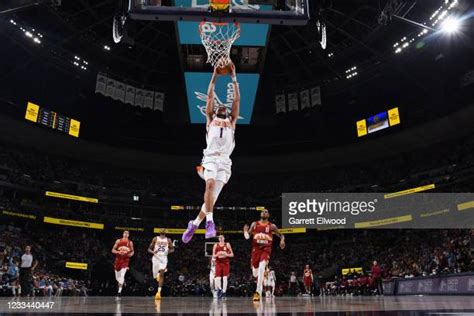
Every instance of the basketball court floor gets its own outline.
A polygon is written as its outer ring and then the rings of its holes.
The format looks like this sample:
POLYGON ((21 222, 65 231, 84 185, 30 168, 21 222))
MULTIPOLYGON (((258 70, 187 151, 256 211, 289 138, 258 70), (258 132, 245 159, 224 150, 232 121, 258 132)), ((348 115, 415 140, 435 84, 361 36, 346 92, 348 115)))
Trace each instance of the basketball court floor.
POLYGON ((102 313, 119 315, 124 314, 147 313, 157 313, 181 315, 187 314, 192 315, 213 315, 242 314, 263 315, 286 314, 298 315, 318 313, 341 314, 351 313, 377 315, 394 315, 409 312, 413 315, 433 315, 440 314, 461 315, 474 315, 474 298, 467 296, 411 296, 359 297, 334 297, 287 297, 265 298, 260 302, 252 302, 251 298, 229 298, 225 301, 218 301, 211 298, 204 297, 165 297, 160 301, 156 301, 151 297, 90 297, 16 298, 0 298, 0 315, 10 314, 55 313, 102 313), (39 302, 55 302, 48 308, 33 308, 33 306, 40 306, 39 302), (29 302, 35 302, 28 308, 21 308, 29 302), (14 301, 20 303, 15 305, 14 301))

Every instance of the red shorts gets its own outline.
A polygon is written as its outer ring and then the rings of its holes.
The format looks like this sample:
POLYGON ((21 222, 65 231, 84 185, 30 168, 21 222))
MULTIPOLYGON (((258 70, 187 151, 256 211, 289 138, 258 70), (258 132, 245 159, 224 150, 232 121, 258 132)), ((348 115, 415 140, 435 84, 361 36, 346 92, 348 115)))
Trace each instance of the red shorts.
POLYGON ((307 287, 313 286, 312 285, 313 282, 311 278, 304 278, 304 285, 307 287))
POLYGON ((228 263, 222 263, 216 262, 215 275, 215 277, 225 277, 229 276, 230 272, 230 264, 228 263))
POLYGON ((270 245, 269 247, 253 247, 252 249, 251 260, 251 264, 253 268, 258 268, 260 262, 263 261, 269 262, 272 249, 270 245))
POLYGON ((131 260, 127 257, 125 258, 121 257, 117 257, 115 261, 114 266, 115 271, 119 271, 125 268, 128 268, 129 266, 129 260, 131 260))

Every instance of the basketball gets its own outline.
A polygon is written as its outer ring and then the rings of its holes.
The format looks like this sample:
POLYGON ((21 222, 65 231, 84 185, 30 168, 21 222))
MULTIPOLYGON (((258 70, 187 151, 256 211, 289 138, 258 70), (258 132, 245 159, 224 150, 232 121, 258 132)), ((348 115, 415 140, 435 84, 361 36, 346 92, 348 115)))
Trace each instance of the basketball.
POLYGON ((118 249, 121 256, 122 255, 127 255, 129 253, 130 249, 128 247, 124 246, 123 246, 118 249))
POLYGON ((209 8, 211 12, 219 13, 222 12, 229 12, 229 10, 231 6, 231 1, 229 0, 210 0, 209 3, 209 8))
POLYGON ((231 73, 232 72, 231 65, 230 63, 228 64, 223 67, 216 67, 216 72, 220 75, 227 75, 231 73))

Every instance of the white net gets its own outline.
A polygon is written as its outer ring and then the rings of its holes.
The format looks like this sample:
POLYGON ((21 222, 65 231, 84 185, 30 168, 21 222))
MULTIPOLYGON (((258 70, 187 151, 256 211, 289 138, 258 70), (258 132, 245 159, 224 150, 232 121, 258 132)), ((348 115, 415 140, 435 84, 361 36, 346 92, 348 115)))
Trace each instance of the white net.
POLYGON ((201 40, 206 50, 208 58, 206 63, 210 63, 213 67, 223 68, 231 62, 230 57, 230 51, 234 42, 240 35, 240 25, 237 23, 223 23, 203 22, 199 24, 199 29, 201 40))

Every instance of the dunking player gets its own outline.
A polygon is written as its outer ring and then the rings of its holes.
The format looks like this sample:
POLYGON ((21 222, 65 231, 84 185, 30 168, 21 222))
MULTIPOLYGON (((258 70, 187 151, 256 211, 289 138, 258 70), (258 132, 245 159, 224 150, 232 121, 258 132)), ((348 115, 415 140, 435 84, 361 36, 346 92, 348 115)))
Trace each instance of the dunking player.
POLYGON ((125 275, 129 268, 129 264, 130 258, 134 255, 134 251, 133 242, 129 240, 129 231, 124 231, 121 239, 117 239, 112 249, 112 253, 116 256, 114 265, 115 275, 116 280, 118 284, 118 289, 117 296, 119 297, 121 296, 123 285, 124 287, 125 275))
POLYGON ((275 286, 276 280, 275 271, 269 266, 268 265, 265 272, 265 276, 264 283, 266 293, 266 297, 274 297, 275 286))
POLYGON ((161 300, 161 291, 164 281, 164 274, 166 270, 168 261, 168 254, 174 252, 174 246, 170 238, 166 238, 166 232, 165 228, 160 230, 160 235, 153 238, 148 248, 148 252, 153 255, 152 260, 152 269, 153 277, 157 280, 158 284, 158 288, 157 292, 155 296, 155 300, 161 300))
POLYGON ((305 289, 306 294, 312 295, 313 276, 312 271, 309 265, 306 265, 304 271, 303 278, 303 282, 305 289))
POLYGON ((213 207, 223 187, 228 181, 231 175, 231 167, 232 163, 230 156, 235 146, 235 141, 234 136, 236 125, 240 110, 240 93, 234 64, 231 62, 229 66, 234 90, 234 98, 232 104, 232 108, 230 114, 224 105, 220 105, 214 111, 215 95, 215 86, 218 74, 220 68, 215 68, 208 89, 206 112, 207 121, 206 126, 207 131, 206 136, 207 147, 204 151, 204 155, 201 166, 198 169, 198 173, 206 182, 204 198, 204 202, 198 215, 194 221, 190 221, 186 230, 183 234, 182 239, 183 243, 188 243, 192 238, 195 231, 203 220, 206 218, 206 227, 205 238, 211 238, 216 236, 216 231, 213 219, 213 207))
POLYGON ((269 262, 272 248, 273 234, 274 234, 280 238, 280 248, 285 249, 285 238, 279 231, 276 225, 268 221, 270 214, 268 210, 264 209, 261 213, 261 221, 253 222, 250 227, 246 224, 243 229, 245 238, 249 240, 252 235, 252 244, 251 265, 253 276, 257 278, 257 285, 256 292, 253 297, 253 301, 259 301, 262 295, 263 287, 263 281, 265 268, 269 262))
POLYGON ((225 237, 220 234, 218 243, 214 244, 213 249, 213 255, 216 259, 215 280, 215 285, 217 289, 219 299, 225 299, 228 282, 228 278, 230 271, 230 258, 235 257, 230 243, 225 242, 225 237), (220 284, 222 280, 222 285, 220 284))

